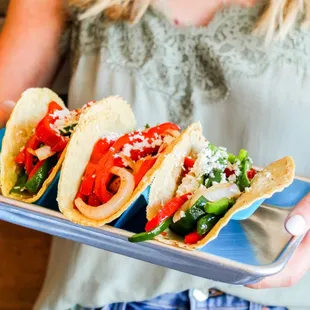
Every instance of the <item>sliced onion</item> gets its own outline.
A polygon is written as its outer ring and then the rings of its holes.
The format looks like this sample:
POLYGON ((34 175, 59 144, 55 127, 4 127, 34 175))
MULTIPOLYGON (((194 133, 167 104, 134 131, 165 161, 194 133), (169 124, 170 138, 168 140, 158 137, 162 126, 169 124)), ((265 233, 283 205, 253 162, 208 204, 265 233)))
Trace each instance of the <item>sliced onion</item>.
POLYGON ((126 166, 127 166, 134 170, 135 164, 135 163, 130 157, 123 155, 125 154, 120 153, 119 156, 123 161, 125 165, 126 166))
POLYGON ((190 204, 190 200, 189 200, 183 204, 179 210, 175 213, 173 217, 173 221, 174 223, 178 221, 182 218, 184 213, 189 209, 190 209, 192 205, 190 204))
POLYGON ((40 161, 41 161, 54 155, 56 153, 52 151, 50 146, 44 145, 46 146, 43 146, 39 148, 34 151, 36 153, 33 155, 37 156, 40 161))
POLYGON ((36 156, 35 150, 34 150, 31 148, 27 148, 27 152, 35 156, 36 156))
POLYGON ((226 183, 220 183, 222 184, 217 184, 209 188, 202 187, 197 190, 192 197, 190 201, 190 206, 194 205, 197 200, 202 196, 203 196, 209 201, 214 202, 219 200, 223 198, 234 198, 238 197, 242 194, 241 193, 237 185, 236 184, 226 183))
POLYGON ((163 135, 167 134, 166 133, 171 136, 175 138, 179 136, 180 134, 180 132, 176 130, 172 130, 168 129, 168 131, 167 129, 163 135))
POLYGON ((125 169, 117 167, 112 167, 111 172, 112 173, 120 177, 120 186, 117 192, 108 202, 97 207, 94 207, 87 204, 80 198, 75 199, 75 204, 79 211, 89 219, 100 220, 107 218, 114 214, 118 212, 118 211, 127 201, 130 197, 134 191, 135 183, 133 175, 125 169))

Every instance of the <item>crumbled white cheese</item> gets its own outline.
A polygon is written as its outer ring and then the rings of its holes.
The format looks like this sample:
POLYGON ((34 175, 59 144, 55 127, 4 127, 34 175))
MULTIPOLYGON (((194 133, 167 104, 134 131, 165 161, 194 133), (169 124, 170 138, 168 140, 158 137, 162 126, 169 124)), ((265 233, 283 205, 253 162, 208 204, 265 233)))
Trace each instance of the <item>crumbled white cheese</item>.
POLYGON ((109 133, 104 135, 103 137, 102 135, 102 139, 106 139, 107 141, 108 142, 115 141, 122 136, 122 134, 114 132, 109 132, 109 133))
POLYGON ((222 184, 223 183, 227 183, 226 178, 226 174, 225 173, 221 173, 221 179, 220 183, 222 184))
MULTIPOLYGON (((55 122, 49 126, 59 134, 61 130, 64 130, 64 128, 72 126, 76 124, 77 124, 79 118, 79 114, 77 111, 73 110, 71 111, 67 109, 64 109, 60 110, 56 110, 52 115, 51 113, 51 117, 55 119, 55 122)), ((70 132, 74 132, 72 128, 68 129, 70 132)))
POLYGON ((241 172, 240 171, 239 165, 240 167, 240 161, 238 160, 237 159, 236 163, 232 164, 229 162, 227 163, 227 167, 231 172, 232 170, 237 177, 240 175, 241 172))
POLYGON ((231 183, 235 183, 237 180, 236 175, 234 174, 230 175, 228 178, 228 182, 231 183))
POLYGON ((179 186, 177 190, 177 196, 179 196, 183 195, 187 193, 192 193, 198 189, 200 185, 195 175, 189 173, 182 179, 182 183, 179 186))
POLYGON ((139 133, 129 138, 133 143, 129 144, 124 144, 122 152, 124 156, 130 157, 131 155, 131 151, 134 150, 142 150, 146 148, 154 148, 158 146, 162 146, 163 140, 160 136, 154 138, 148 139, 147 139, 141 134, 139 133))
POLYGON ((228 154, 224 151, 220 150, 214 153, 209 147, 205 147, 198 155, 194 165, 193 170, 193 171, 197 178, 198 178, 206 174, 209 175, 215 170, 213 169, 218 169, 224 171, 226 167, 228 154))
MULTIPOLYGON (((175 138, 173 136, 167 135, 166 135, 163 140, 163 143, 166 143, 168 145, 172 143, 173 142, 175 138)), ((161 137, 159 135, 155 134, 155 138, 157 138, 157 139, 161 137)))
POLYGON ((244 190, 245 192, 249 192, 250 190, 249 186, 248 188, 247 186, 244 190))

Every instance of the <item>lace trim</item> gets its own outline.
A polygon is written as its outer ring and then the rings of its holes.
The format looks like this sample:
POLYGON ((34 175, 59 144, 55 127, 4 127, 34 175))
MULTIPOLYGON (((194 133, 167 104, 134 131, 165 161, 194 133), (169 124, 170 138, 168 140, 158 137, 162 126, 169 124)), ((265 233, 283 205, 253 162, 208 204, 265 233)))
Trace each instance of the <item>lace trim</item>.
POLYGON ((191 100, 193 89, 197 88, 202 91, 207 103, 223 101, 227 97, 229 90, 229 80, 231 76, 245 75, 251 77, 261 75, 271 63, 280 61, 287 62, 303 67, 309 67, 310 45, 310 36, 296 29, 290 34, 284 42, 275 42, 266 48, 263 40, 254 36, 250 33, 253 28, 260 8, 248 9, 234 8, 221 12, 207 28, 178 28, 173 26, 157 12, 150 10, 145 15, 139 24, 133 27, 125 23, 112 23, 107 21, 102 14, 79 23, 75 22, 75 28, 72 45, 76 62, 81 54, 95 54, 103 48, 106 64, 113 70, 125 70, 138 76, 146 88, 155 90, 169 97, 169 103, 170 119, 180 124, 192 122, 193 104, 191 100))

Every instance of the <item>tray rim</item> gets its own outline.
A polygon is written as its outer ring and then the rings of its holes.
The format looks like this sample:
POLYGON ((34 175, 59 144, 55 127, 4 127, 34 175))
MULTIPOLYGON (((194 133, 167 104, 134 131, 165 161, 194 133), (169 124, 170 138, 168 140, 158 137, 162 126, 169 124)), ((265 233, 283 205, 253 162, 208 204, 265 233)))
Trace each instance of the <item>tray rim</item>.
MULTIPOLYGON (((273 262, 269 264, 258 266, 235 261, 227 258, 204 252, 198 251, 191 251, 160 243, 155 240, 145 242, 137 244, 129 243, 133 249, 149 249, 163 251, 168 254, 176 256, 181 259, 185 257, 204 263, 215 263, 227 269, 242 273, 254 278, 246 283, 255 282, 259 279, 273 275, 281 271, 285 266, 304 237, 304 235, 291 238, 277 259, 273 262)), ((34 222, 40 220, 44 219, 44 225, 53 222, 65 227, 65 230, 73 229, 76 235, 80 236, 88 232, 94 235, 98 234, 103 238, 116 240, 121 243, 125 242, 129 245, 127 239, 131 234, 130 232, 107 225, 99 228, 88 227, 73 223, 65 218, 60 212, 54 211, 37 205, 25 203, 5 197, 0 194, 0 219, 2 219, 2 214, 7 213, 12 214, 11 218, 5 220, 12 223, 27 227, 64 238, 61 234, 53 234, 50 229, 45 229, 41 226, 35 227, 21 223, 15 220, 14 217, 23 216, 34 222)), ((146 261, 133 255, 122 254, 124 255, 146 261)), ((77 240, 70 238, 66 238, 78 242, 77 240)), ((102 247, 95 246, 95 247, 103 249, 102 247)), ((123 254, 118 252, 111 250, 116 253, 123 254)), ((152 261, 147 260, 148 262, 152 263, 152 261)), ((181 271, 180 269, 172 268, 181 271)))

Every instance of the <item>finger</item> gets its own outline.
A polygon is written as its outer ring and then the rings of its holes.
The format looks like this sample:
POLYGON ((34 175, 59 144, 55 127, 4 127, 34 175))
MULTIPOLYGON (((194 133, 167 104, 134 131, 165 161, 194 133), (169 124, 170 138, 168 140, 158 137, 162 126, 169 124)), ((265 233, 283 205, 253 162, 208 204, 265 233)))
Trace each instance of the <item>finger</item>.
POLYGON ((14 101, 6 100, 2 102, 1 101, 0 108, 0 128, 4 127, 10 115, 15 104, 15 102, 14 101))
POLYGON ((289 287, 294 285, 299 282, 299 281, 303 276, 310 268, 310 259, 309 261, 310 253, 310 232, 308 232, 300 245, 297 249, 293 256, 286 266, 279 274, 272 276, 266 278, 260 282, 255 284, 248 285, 246 286, 255 289, 263 289, 281 287, 289 287))
POLYGON ((307 232, 310 228, 310 194, 308 194, 299 202, 289 215, 285 225, 287 231, 292 235, 301 235, 307 232))

